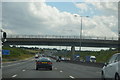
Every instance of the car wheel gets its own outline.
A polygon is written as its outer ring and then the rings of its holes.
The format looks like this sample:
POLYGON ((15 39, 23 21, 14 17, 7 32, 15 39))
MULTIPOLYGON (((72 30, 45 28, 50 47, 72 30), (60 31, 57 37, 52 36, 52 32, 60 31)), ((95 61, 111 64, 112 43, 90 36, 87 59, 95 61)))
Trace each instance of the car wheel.
POLYGON ((115 80, 120 80, 120 78, 118 74, 116 72, 115 76, 115 80))
POLYGON ((49 69, 52 70, 52 68, 49 69))
POLYGON ((36 70, 38 70, 38 67, 36 67, 36 70))
POLYGON ((102 80, 105 80, 104 73, 102 70, 101 75, 102 80))

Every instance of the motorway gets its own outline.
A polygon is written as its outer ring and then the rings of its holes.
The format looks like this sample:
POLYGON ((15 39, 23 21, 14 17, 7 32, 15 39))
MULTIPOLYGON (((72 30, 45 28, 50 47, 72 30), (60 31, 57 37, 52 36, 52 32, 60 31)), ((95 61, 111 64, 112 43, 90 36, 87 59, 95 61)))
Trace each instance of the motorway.
POLYGON ((53 69, 52 71, 43 69, 37 70, 35 70, 35 62, 34 58, 32 58, 24 61, 20 61, 12 63, 5 63, 1 64, 3 65, 2 69, 3 67, 2 73, 3 73, 2 77, 5 78, 73 78, 71 79, 80 78, 100 78, 101 76, 101 68, 95 67, 86 66, 82 65, 75 64, 63 62, 56 62, 56 61, 52 59, 53 65, 53 69))

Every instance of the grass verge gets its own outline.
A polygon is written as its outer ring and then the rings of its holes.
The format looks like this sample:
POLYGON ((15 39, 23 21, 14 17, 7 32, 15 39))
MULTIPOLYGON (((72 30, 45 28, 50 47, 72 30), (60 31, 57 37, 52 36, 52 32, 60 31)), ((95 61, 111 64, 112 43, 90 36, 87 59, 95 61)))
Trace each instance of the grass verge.
POLYGON ((34 53, 30 51, 24 49, 18 48, 4 47, 1 49, 6 50, 10 50, 10 55, 2 55, 2 58, 3 62, 6 62, 19 60, 23 60, 27 58, 33 57, 34 55, 34 53))

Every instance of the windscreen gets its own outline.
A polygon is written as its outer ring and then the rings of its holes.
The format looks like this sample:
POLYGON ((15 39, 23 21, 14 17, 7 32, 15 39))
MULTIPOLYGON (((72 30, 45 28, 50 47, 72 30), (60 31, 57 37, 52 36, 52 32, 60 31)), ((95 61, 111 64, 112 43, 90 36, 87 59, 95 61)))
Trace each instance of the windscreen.
POLYGON ((46 61, 50 62, 51 60, 47 58, 41 58, 37 61, 46 61))
POLYGON ((91 60, 96 60, 96 58, 91 58, 91 60))

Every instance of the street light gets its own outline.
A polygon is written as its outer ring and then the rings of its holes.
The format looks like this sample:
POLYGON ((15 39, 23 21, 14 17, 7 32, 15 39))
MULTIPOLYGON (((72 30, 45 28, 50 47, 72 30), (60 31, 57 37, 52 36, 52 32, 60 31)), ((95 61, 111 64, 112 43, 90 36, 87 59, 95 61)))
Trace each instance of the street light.
MULTIPOLYGON (((118 33, 119 31, 118 40, 118 50, 120 53, 120 46, 119 48, 120 44, 120 27, 118 27, 118 33)), ((120 5, 120 1, 118 4, 120 5)), ((119 25, 120 25, 119 21, 118 24, 119 25)), ((117 10, 120 11, 120 9, 117 10)), ((119 7, 120 7, 120 6, 119 5, 119 7)))
POLYGON ((88 16, 80 16, 76 14, 73 16, 77 17, 81 17, 81 21, 80 34, 80 44, 79 51, 81 51, 81 47, 82 41, 81 42, 82 38, 82 18, 85 17, 90 17, 88 16))

